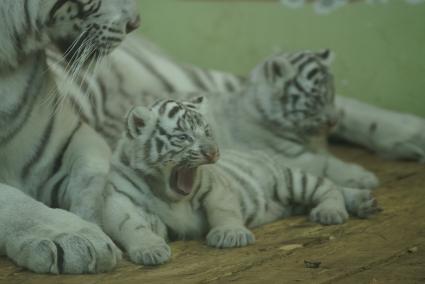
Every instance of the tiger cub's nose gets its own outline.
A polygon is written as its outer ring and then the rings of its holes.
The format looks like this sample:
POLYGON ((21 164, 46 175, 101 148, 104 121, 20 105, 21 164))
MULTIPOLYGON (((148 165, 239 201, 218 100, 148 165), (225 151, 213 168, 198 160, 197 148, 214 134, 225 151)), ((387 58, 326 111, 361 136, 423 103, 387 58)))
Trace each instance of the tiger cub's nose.
POLYGON ((203 155, 208 161, 209 163, 213 163, 217 162, 220 156, 219 149, 215 146, 213 147, 207 147, 202 149, 201 151, 203 155))

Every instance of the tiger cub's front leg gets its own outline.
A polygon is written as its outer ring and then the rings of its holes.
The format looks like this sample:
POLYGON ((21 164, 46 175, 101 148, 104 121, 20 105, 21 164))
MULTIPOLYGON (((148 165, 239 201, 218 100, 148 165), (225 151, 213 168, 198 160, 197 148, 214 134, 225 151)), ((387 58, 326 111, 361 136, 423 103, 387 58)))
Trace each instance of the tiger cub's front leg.
POLYGON ((104 215, 104 230, 111 238, 122 246, 128 254, 131 261, 137 264, 150 265, 158 265, 167 262, 171 256, 171 250, 165 241, 167 234, 166 227, 158 217, 146 213, 142 208, 137 206, 128 198, 129 194, 120 194, 120 190, 125 191, 125 188, 118 189, 112 182, 108 184, 104 215), (155 233, 153 230, 155 227, 155 233))
POLYGON ((203 196, 202 204, 206 211, 208 221, 210 225, 210 230, 206 236, 208 246, 219 248, 230 248, 246 246, 255 243, 255 238, 252 232, 245 227, 241 209, 236 195, 230 190, 226 190, 226 188, 232 185, 227 183, 224 179, 212 174, 212 177, 203 179, 202 189, 198 194, 199 196, 203 196))

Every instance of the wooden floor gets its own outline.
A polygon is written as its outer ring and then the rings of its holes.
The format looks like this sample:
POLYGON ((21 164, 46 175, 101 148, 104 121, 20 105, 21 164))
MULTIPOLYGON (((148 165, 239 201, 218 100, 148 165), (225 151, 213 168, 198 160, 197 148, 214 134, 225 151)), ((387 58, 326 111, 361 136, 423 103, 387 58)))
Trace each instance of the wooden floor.
POLYGON ((367 220, 352 219, 342 226, 323 226, 311 223, 302 217, 286 219, 255 230, 257 241, 255 245, 246 248, 229 250, 217 250, 206 247, 201 241, 172 243, 173 257, 168 264, 155 268, 148 268, 137 266, 125 261, 113 272, 108 274, 83 276, 60 276, 36 275, 16 267, 6 259, 0 258, 0 283, 26 283, 56 283, 83 284, 105 283, 228 283, 386 283, 425 283, 425 165, 407 162, 393 162, 380 159, 362 150, 340 147, 333 147, 334 152, 345 159, 357 162, 377 173, 381 180, 381 185, 375 194, 384 211, 367 220), (322 263, 318 268, 305 268, 305 261, 322 263))

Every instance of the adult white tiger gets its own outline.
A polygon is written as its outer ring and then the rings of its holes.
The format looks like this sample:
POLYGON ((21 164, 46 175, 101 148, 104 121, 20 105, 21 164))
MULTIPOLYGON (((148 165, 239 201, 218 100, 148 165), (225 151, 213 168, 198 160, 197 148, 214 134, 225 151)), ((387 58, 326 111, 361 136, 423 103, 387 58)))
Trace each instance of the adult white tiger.
MULTIPOLYGON (((414 116, 387 111, 346 98, 337 96, 335 108, 332 75, 329 70, 333 55, 326 51, 321 53, 306 51, 296 53, 278 54, 267 59, 256 66, 247 80, 230 74, 214 71, 208 71, 195 67, 178 64, 143 39, 132 37, 110 56, 109 65, 94 76, 86 79, 83 83, 91 94, 91 99, 76 97, 74 102, 88 122, 92 125, 114 146, 123 128, 121 119, 131 105, 148 104, 157 98, 167 96, 181 99, 192 93, 207 92, 213 112, 218 128, 221 145, 227 146, 236 143, 254 148, 269 148, 287 157, 287 163, 301 168, 317 175, 325 175, 339 184, 350 186, 371 188, 377 186, 378 181, 374 174, 357 165, 344 162, 326 153, 323 143, 316 144, 314 140, 325 140, 327 135, 322 126, 335 123, 337 117, 341 120, 336 129, 336 136, 361 144, 382 154, 390 157, 423 160, 425 156, 425 120, 414 116), (393 125, 400 125, 397 135, 392 134, 393 125)), ((61 78, 60 67, 57 74, 61 78)))
POLYGON ((3 0, 0 4, 0 96, 1 100, 0 113, 0 253, 5 254, 16 263, 33 271, 43 273, 93 273, 112 269, 120 257, 120 251, 113 243, 94 222, 100 225, 102 220, 103 192, 109 167, 109 148, 102 138, 79 118, 73 111, 67 98, 57 95, 55 82, 48 69, 44 48, 51 43, 55 44, 74 62, 97 59, 98 55, 106 53, 118 45, 128 32, 136 28, 138 24, 137 8, 132 0, 117 1, 113 0, 3 0), (77 215, 58 209, 51 209, 45 205, 66 209, 77 215), (56 110, 60 101, 60 109, 56 110))
POLYGON ((246 228, 254 227, 301 212, 310 213, 310 220, 323 224, 341 224, 348 218, 348 213, 365 218, 377 210, 376 203, 369 190, 338 187, 328 180, 285 167, 276 162, 280 157, 273 157, 262 151, 219 150, 212 129, 201 112, 206 106, 202 96, 190 102, 179 102, 171 100, 158 101, 150 108, 136 107, 129 112, 124 133, 114 154, 109 182, 105 214, 105 231, 127 251, 132 261, 149 265, 161 264, 170 258, 170 250, 165 241, 169 239, 186 239, 206 237, 208 246, 220 248, 240 247, 254 243, 254 235, 246 228), (216 165, 204 165, 215 163, 221 155, 216 165))

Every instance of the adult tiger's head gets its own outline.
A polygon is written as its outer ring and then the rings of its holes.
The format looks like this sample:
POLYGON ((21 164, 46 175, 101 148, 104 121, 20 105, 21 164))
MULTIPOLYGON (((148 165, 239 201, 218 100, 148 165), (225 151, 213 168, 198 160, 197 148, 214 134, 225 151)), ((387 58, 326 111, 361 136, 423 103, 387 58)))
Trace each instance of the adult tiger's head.
POLYGON ((267 121, 283 131, 295 133, 304 137, 311 137, 336 124, 338 115, 334 105, 334 81, 329 69, 334 56, 330 50, 324 50, 319 52, 303 51, 295 53, 282 53, 268 58, 254 69, 251 74, 249 88, 249 93, 254 96, 255 107, 267 121))
POLYGON ((0 14, 2 23, 0 27, 0 67, 15 67, 29 55, 44 48, 52 42, 65 54, 67 59, 87 59, 108 53, 124 39, 125 35, 138 27, 139 23, 138 9, 135 0, 15 0, 5 0, 0 2, 0 14))
POLYGON ((171 200, 177 201, 191 194, 195 183, 197 168, 202 165, 214 163, 219 159, 219 150, 210 126, 202 114, 206 106, 205 97, 198 97, 190 101, 180 102, 172 100, 162 100, 157 102, 149 109, 142 107, 137 107, 131 110, 127 117, 127 129, 125 137, 125 151, 127 151, 128 163, 134 169, 138 169, 148 176, 153 176, 166 181, 165 186, 160 187, 156 190, 161 190, 160 194, 171 200))

